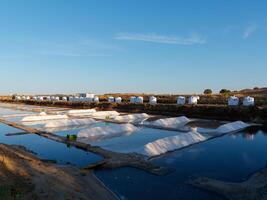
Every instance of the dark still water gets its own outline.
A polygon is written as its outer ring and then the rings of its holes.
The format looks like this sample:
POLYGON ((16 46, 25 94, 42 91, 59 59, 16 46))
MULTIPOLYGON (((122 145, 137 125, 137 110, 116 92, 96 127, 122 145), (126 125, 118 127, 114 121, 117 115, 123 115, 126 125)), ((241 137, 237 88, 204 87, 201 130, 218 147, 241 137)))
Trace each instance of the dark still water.
POLYGON ((102 157, 95 154, 78 149, 74 147, 69 147, 65 144, 53 141, 39 136, 34 134, 19 135, 13 136, 6 136, 5 133, 17 133, 22 131, 6 125, 0 123, 0 143, 23 146, 32 151, 36 153, 39 158, 44 159, 55 160, 60 164, 64 164, 68 163, 83 167, 96 162, 102 160, 102 157))
POLYGON ((266 166, 267 162, 267 136, 260 130, 255 133, 251 134, 245 132, 232 135, 228 135, 218 138, 177 151, 168 154, 159 158, 152 160, 159 165, 172 168, 176 171, 166 176, 155 176, 139 170, 130 168, 124 168, 113 170, 106 170, 96 171, 96 175, 111 189, 122 199, 173 199, 186 200, 190 199, 197 200, 217 200, 223 198, 215 194, 202 190, 193 187, 186 183, 191 179, 202 176, 230 181, 241 181, 247 179, 250 174, 266 166))

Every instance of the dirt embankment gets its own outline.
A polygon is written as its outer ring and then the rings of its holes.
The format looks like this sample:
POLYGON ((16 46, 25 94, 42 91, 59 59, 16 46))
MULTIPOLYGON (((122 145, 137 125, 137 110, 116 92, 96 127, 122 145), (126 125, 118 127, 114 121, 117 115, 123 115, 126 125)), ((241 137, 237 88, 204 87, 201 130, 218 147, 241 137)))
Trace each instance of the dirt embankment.
POLYGON ((77 102, 73 102, 53 101, 55 102, 47 101, 31 101, 33 100, 17 101, 7 100, 2 102, 14 103, 18 103, 32 105, 47 106, 51 106, 69 108, 95 108, 98 110, 115 110, 121 112, 127 112, 131 113, 138 112, 144 112, 150 114, 172 116, 185 116, 193 118, 213 119, 233 121, 238 120, 260 123, 267 125, 267 106, 256 106, 248 107, 242 106, 230 107, 226 105, 201 104, 195 105, 187 105, 181 106, 174 104, 161 104, 151 105, 147 103, 142 104, 120 103, 120 104, 104 102, 96 103, 77 102))
POLYGON ((217 193, 223 196, 227 199, 232 200, 266 200, 267 198, 267 168, 265 168, 250 176, 248 180, 239 183, 233 182, 226 182, 208 178, 204 177, 193 180, 188 183, 191 184, 199 188, 217 193))
POLYGON ((17 199, 30 200, 48 200, 56 200, 77 199, 81 200, 94 199, 116 199, 114 195, 107 189, 97 179, 90 171, 82 171, 76 167, 68 166, 59 166, 51 163, 43 162, 30 153, 20 148, 2 144, 0 144, 0 199, 11 200, 17 199))

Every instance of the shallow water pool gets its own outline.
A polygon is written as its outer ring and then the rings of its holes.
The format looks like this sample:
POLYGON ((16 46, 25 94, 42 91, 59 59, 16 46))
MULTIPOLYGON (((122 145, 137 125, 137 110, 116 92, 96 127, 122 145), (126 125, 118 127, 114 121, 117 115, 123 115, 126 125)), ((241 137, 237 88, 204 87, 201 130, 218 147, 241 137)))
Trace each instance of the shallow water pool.
POLYGON ((265 132, 259 131, 253 136, 246 132, 232 135, 228 135, 198 144, 192 146, 187 148, 170 153, 153 160, 153 162, 161 166, 165 166, 174 169, 174 172, 166 176, 155 176, 139 170, 130 168, 126 168, 111 170, 96 171, 96 175, 110 188, 123 199, 155 199, 204 200, 217 200, 223 198, 213 193, 198 189, 186 183, 195 177, 205 176, 222 180, 231 181, 241 181, 247 179, 250 174, 266 166, 267 162, 267 138, 265 132))
POLYGON ((81 167, 84 167, 88 165, 102 160, 102 157, 95 154, 78 149, 74 147, 69 147, 65 144, 53 141, 34 134, 19 135, 13 136, 5 136, 6 133, 13 133, 22 132, 22 131, 6 125, 0 123, 0 143, 15 145, 20 145, 25 147, 29 150, 35 152, 39 158, 43 159, 56 160, 58 163, 63 164, 69 163, 74 164, 81 167))

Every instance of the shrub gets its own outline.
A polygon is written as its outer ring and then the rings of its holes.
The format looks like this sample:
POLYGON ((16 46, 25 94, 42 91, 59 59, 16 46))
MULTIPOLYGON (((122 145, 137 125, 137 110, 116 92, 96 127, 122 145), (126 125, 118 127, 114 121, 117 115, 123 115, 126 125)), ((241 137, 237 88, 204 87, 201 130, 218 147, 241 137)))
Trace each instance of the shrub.
POLYGON ((220 94, 224 94, 232 92, 231 91, 227 89, 221 89, 220 92, 220 94))
POLYGON ((212 94, 212 90, 210 89, 205 89, 204 92, 204 94, 212 94))

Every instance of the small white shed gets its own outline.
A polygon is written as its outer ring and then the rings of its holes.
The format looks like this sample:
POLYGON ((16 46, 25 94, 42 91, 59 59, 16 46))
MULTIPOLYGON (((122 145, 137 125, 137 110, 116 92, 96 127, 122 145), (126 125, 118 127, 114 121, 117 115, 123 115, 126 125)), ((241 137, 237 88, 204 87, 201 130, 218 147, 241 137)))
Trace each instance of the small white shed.
POLYGON ((186 102, 186 98, 183 96, 179 96, 177 99, 177 104, 180 105, 184 105, 186 102))
POLYGON ((64 101, 67 101, 67 97, 63 96, 65 97, 62 97, 63 102, 64 101))
POLYGON ((21 100, 21 97, 20 96, 16 96, 15 99, 17 100, 21 100))
POLYGON ((245 97, 244 97, 243 101, 243 105, 246 106, 253 106, 254 104, 254 98, 249 96, 245 97))
POLYGON ((69 96, 69 98, 68 98, 71 103, 74 99, 73 96, 69 96))
POLYGON ((136 101, 136 97, 132 96, 131 98, 130 96, 130 103, 135 103, 136 101))
POLYGON ((115 100, 116 103, 121 103, 122 102, 122 98, 120 97, 116 97, 115 100))
POLYGON ((99 101, 99 97, 97 96, 95 96, 93 100, 94 102, 98 103, 99 101))
POLYGON ((152 95, 149 99, 149 104, 153 105, 157 104, 157 98, 153 96, 152 95))
POLYGON ((115 97, 112 96, 108 97, 108 102, 112 103, 113 101, 114 103, 114 98, 115 97))
POLYGON ((239 105, 239 98, 235 96, 230 96, 228 99, 228 105, 231 106, 235 106, 239 105))
POLYGON ((197 96, 190 96, 188 99, 188 104, 194 105, 197 104, 197 103, 199 99, 199 97, 197 96))
POLYGON ((143 102, 143 97, 139 96, 140 97, 136 97, 135 102, 136 103, 142 104, 143 102))

